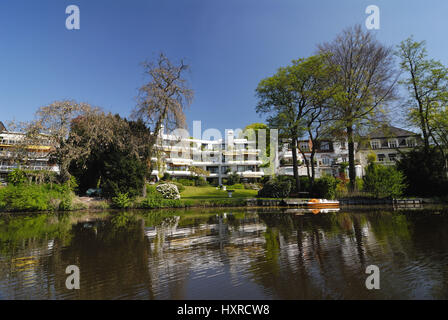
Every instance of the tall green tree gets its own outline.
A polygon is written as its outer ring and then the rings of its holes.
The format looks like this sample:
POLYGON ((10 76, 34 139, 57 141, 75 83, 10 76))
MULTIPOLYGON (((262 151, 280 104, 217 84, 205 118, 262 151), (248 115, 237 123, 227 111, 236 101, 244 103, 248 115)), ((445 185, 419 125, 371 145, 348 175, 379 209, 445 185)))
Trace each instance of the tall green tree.
POLYGON ((320 107, 319 102, 325 96, 329 94, 328 88, 322 85, 322 79, 327 79, 329 74, 331 73, 322 55, 317 55, 304 59, 294 60, 290 66, 279 68, 276 74, 261 81, 256 90, 258 101, 256 109, 259 114, 267 115, 267 122, 271 128, 275 128, 279 130, 279 136, 290 141, 293 159, 293 170, 296 186, 296 190, 300 191, 300 182, 298 168, 298 163, 297 146, 298 140, 306 130, 307 126, 305 119, 312 111, 320 107))
POLYGON ((429 156, 431 144, 435 144, 441 154, 445 160, 444 163, 446 174, 448 174, 447 139, 447 115, 446 107, 448 103, 448 69, 439 61, 428 58, 425 41, 417 42, 411 37, 402 42, 398 47, 396 54, 401 60, 400 66, 403 71, 405 76, 401 83, 407 89, 409 98, 406 102, 405 109, 407 115, 407 119, 410 125, 420 128, 423 136, 424 148, 425 153, 429 156))
POLYGON ((337 70, 333 75, 333 81, 340 86, 341 90, 339 94, 334 96, 334 104, 330 110, 333 125, 335 129, 343 130, 348 142, 349 160, 349 175, 351 188, 354 189, 356 180, 355 167, 355 137, 357 132, 362 131, 365 126, 374 125, 380 120, 384 120, 383 117, 386 105, 395 97, 395 86, 398 79, 394 67, 393 54, 392 49, 383 45, 375 39, 371 32, 363 31, 360 24, 345 30, 332 41, 318 46, 319 51, 327 57, 327 62, 337 70))
POLYGON ((396 53, 401 60, 400 65, 405 74, 405 78, 399 82, 408 90, 409 98, 406 104, 406 109, 408 116, 408 120, 411 125, 419 127, 422 132, 425 150, 428 151, 432 140, 436 143, 438 142, 434 130, 432 120, 437 120, 438 113, 439 109, 448 103, 448 69, 438 61, 428 58, 425 41, 417 42, 411 37, 401 42, 396 53))
POLYGON ((119 193, 128 193, 133 196, 141 192, 146 171, 146 166, 144 160, 145 155, 141 153, 146 141, 143 137, 149 138, 149 131, 142 122, 129 121, 111 113, 100 112, 76 118, 72 123, 70 135, 71 139, 75 140, 80 148, 90 151, 72 162, 70 168, 70 173, 74 175, 79 182, 79 188, 82 193, 89 188, 100 186, 106 196, 112 196, 119 193))

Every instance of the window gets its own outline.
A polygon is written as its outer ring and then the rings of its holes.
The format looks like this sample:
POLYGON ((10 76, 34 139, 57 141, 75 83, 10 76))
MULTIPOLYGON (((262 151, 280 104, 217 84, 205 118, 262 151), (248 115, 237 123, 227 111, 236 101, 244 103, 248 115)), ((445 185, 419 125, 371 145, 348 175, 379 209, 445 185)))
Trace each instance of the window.
POLYGON ((390 139, 388 144, 390 149, 391 148, 397 148, 398 146, 398 141, 395 139, 391 140, 390 139))
POLYGON ((331 159, 327 158, 322 158, 322 164, 325 165, 330 165, 331 161, 331 159))
POLYGON ((412 139, 408 139, 407 142, 407 146, 410 147, 414 147, 416 146, 416 142, 415 139, 411 138, 412 139))
POLYGON ((380 162, 384 162, 385 158, 385 155, 383 154, 378 154, 378 161, 380 162))
POLYGON ((321 145, 321 150, 328 150, 330 149, 330 145, 329 142, 322 142, 321 145))
POLYGON ((389 154, 389 160, 392 161, 396 161, 397 157, 397 155, 395 154, 389 154))
POLYGON ((218 173, 218 169, 219 171, 218 167, 206 167, 206 170, 213 174, 214 174, 218 173))
POLYGON ((378 140, 377 142, 375 139, 375 141, 371 141, 371 145, 372 149, 378 149, 380 148, 380 144, 378 140))
POLYGON ((309 146, 308 142, 302 142, 299 144, 299 148, 303 151, 305 151, 309 150, 309 146))

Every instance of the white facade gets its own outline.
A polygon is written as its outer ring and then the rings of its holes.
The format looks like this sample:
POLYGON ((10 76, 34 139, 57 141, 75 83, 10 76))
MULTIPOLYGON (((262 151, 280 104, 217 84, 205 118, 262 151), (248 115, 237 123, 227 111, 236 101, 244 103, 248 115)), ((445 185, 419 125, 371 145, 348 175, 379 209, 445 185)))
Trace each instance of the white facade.
MULTIPOLYGON (((400 152, 407 152, 420 144, 420 136, 412 132, 390 126, 378 129, 369 136, 362 139, 362 143, 355 143, 355 172, 357 177, 362 177, 368 164, 368 154, 375 154, 377 163, 385 165, 395 165, 396 161, 400 159, 400 152)), ((318 178, 324 175, 340 176, 339 168, 341 163, 348 163, 348 145, 347 141, 320 141, 315 154, 315 177, 318 178)), ((279 160, 276 171, 279 175, 293 175, 292 158, 292 153, 287 144, 283 144, 283 148, 279 153, 279 160)), ((302 153, 297 150, 299 169, 299 176, 307 176, 307 170, 302 153)), ((300 148, 308 159, 310 158, 311 141, 303 140, 298 142, 300 148)), ((348 176, 347 168, 344 176, 348 176)))
MULTIPOLYGON (((315 177, 319 178, 325 175, 339 176, 339 164, 341 163, 348 162, 348 146, 346 141, 320 141, 320 144, 316 150, 314 157, 315 165, 315 177)), ((292 150, 288 148, 288 144, 284 144, 282 149, 279 153, 279 160, 276 172, 280 175, 293 175, 292 154, 292 150)), ((301 140, 298 144, 297 157, 299 166, 298 171, 300 176, 307 176, 307 169, 304 156, 310 161, 311 153, 311 141, 301 140), (299 151, 302 150, 303 154, 299 151)), ((309 164, 310 175, 311 173, 311 164, 309 164)))
POLYGON ((206 178, 209 180, 215 179, 218 184, 222 184, 222 179, 227 178, 229 173, 235 172, 243 179, 252 180, 260 178, 264 176, 264 172, 258 167, 263 163, 259 158, 261 150, 257 149, 255 141, 235 138, 233 130, 228 130, 225 139, 213 140, 203 140, 169 134, 161 133, 156 146, 157 156, 152 159, 157 169, 153 170, 152 175, 160 178, 165 172, 176 178, 189 177, 194 175, 190 170, 191 167, 198 167, 210 173, 206 178))
POLYGON ((59 166, 49 163, 49 152, 51 151, 51 147, 48 141, 43 134, 41 139, 37 142, 30 143, 28 144, 24 142, 25 137, 23 133, 3 131, 0 134, 0 179, 4 180, 9 172, 19 167, 26 170, 37 170, 35 171, 46 170, 55 172, 59 172, 59 166))

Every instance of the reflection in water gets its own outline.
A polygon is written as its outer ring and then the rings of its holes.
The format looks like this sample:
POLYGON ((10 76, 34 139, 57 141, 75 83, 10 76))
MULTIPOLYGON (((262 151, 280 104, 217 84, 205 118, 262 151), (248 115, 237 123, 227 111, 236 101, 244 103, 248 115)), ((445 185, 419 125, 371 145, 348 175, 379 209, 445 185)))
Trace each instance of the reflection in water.
POLYGON ((440 209, 391 211, 383 210, 356 211, 349 210, 311 212, 304 210, 270 211, 254 210, 192 210, 80 214, 44 214, 33 216, 5 215, 0 217, 0 299, 388 299, 392 298, 409 299, 421 298, 448 299, 448 211, 440 209), (381 290, 367 290, 365 286, 366 266, 376 264, 381 270, 381 290), (65 267, 75 264, 81 271, 81 290, 65 289, 65 267))

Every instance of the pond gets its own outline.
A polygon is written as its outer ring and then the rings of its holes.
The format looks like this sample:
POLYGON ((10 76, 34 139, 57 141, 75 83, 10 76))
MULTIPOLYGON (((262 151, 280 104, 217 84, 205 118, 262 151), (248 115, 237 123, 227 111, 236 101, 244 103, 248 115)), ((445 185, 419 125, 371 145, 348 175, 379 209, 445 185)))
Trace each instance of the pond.
POLYGON ((47 214, 0 214, 0 299, 448 299, 448 210, 441 208, 424 209, 354 208, 331 212, 304 212, 299 210, 249 209, 194 209, 189 210, 47 214), (66 268, 70 265, 78 266, 80 273, 80 290, 69 290, 66 286, 66 268), (380 289, 366 289, 366 268, 370 265, 378 266, 380 273, 380 289))

